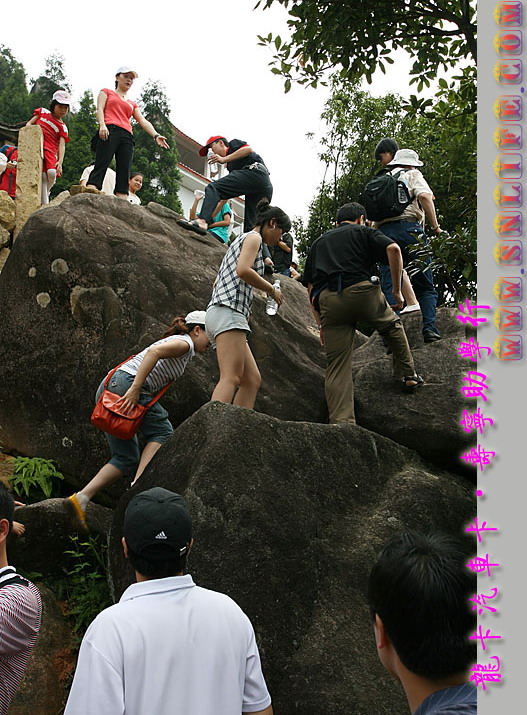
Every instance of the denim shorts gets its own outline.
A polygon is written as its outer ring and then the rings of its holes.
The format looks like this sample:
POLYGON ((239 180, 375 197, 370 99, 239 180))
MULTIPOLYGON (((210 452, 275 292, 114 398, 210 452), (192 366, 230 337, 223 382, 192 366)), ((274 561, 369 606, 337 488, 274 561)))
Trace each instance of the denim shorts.
POLYGON ((206 332, 212 346, 215 347, 215 339, 220 333, 232 330, 242 330, 250 335, 251 331, 246 317, 241 313, 227 306, 219 305, 212 305, 207 308, 206 315, 206 332))
MULTIPOLYGON (((129 440, 123 440, 105 433, 112 455, 109 463, 114 465, 127 476, 134 476, 140 459, 140 449, 137 435, 129 440)), ((155 442, 164 443, 173 433, 173 427, 168 418, 168 412, 162 407, 158 401, 147 410, 140 426, 139 431, 146 442, 155 442)), ((134 376, 118 369, 112 376, 108 384, 108 391, 123 396, 134 381, 134 376)), ((147 388, 143 387, 139 399, 139 404, 146 406, 156 394, 150 392, 147 388)), ((100 384, 96 394, 96 401, 98 400, 104 388, 106 376, 100 384)))

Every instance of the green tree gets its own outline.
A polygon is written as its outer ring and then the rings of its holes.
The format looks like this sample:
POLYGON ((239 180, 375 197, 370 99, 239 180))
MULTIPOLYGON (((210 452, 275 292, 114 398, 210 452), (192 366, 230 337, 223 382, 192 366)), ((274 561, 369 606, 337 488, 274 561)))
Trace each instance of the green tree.
POLYGON ((65 89, 71 92, 71 88, 66 78, 64 66, 64 57, 58 53, 48 56, 45 60, 45 69, 43 74, 35 80, 33 80, 29 98, 31 111, 38 107, 49 107, 52 96, 57 89, 65 89))
POLYGON ((172 126, 169 120, 170 109, 164 88, 159 82, 148 81, 144 88, 139 101, 142 113, 154 126, 159 134, 166 136, 170 146, 168 150, 161 148, 138 126, 134 128, 135 147, 133 165, 133 170, 143 172, 144 180, 141 196, 142 203, 153 201, 159 203, 180 213, 182 209, 178 194, 180 182, 180 174, 178 169, 179 155, 176 147, 175 138, 172 126))
MULTIPOLYGON (((465 128, 464 132, 458 131, 457 118, 450 117, 450 122, 443 121, 450 111, 449 105, 429 112, 406 113, 403 109, 405 100, 392 94, 379 98, 349 86, 347 82, 337 79, 332 83, 332 94, 325 107, 322 116, 328 129, 321 141, 322 148, 320 156, 326 167, 325 177, 317 194, 310 204, 308 221, 298 247, 299 253, 304 255, 313 241, 333 226, 337 207, 349 201, 358 201, 365 185, 378 169, 373 153, 379 139, 386 136, 394 137, 401 146, 416 149, 424 163, 423 171, 435 194, 435 201, 441 225, 451 235, 432 242, 432 257, 439 289, 444 300, 455 295, 462 298, 474 292, 476 279, 476 163, 475 158, 476 146, 475 115, 458 119, 465 128)), ((448 85, 440 90, 447 94, 451 92, 448 85)))
POLYGON ((390 0, 377 0, 372 3, 354 0, 259 0, 256 6, 266 9, 277 1, 290 13, 287 22, 290 34, 290 40, 284 40, 278 35, 259 36, 260 44, 272 46, 274 53, 272 71, 285 77, 286 92, 294 81, 315 86, 327 70, 339 69, 341 78, 354 82, 367 78, 370 83, 375 69, 386 70, 386 64, 393 64, 392 52, 401 47, 414 59, 410 83, 416 83, 418 92, 436 78, 438 70, 459 66, 460 61, 466 59, 476 64, 476 4, 474 0, 417 0, 402 2, 390 0))
POLYGON ((30 119, 30 111, 27 86, 26 81, 26 73, 22 64, 14 58, 11 52, 7 47, 0 45, 0 120, 9 124, 14 124, 30 119))
POLYGON ((62 176, 58 179, 53 190, 53 197, 73 184, 78 184, 83 170, 94 161, 95 156, 90 147, 91 140, 98 128, 92 91, 86 90, 81 99, 78 111, 71 113, 68 124, 70 141, 66 146, 66 150, 62 176))

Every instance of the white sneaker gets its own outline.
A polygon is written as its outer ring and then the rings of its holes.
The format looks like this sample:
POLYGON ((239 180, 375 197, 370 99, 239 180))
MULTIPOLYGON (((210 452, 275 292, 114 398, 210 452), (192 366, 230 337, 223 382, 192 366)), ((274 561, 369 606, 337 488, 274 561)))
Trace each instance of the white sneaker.
POLYGON ((205 194, 205 192, 201 190, 197 189, 194 192, 194 194, 195 198, 202 199, 204 198, 205 194))
POLYGON ((414 312, 420 312, 420 305, 417 303, 412 305, 408 305, 401 310, 399 314, 406 314, 414 312))

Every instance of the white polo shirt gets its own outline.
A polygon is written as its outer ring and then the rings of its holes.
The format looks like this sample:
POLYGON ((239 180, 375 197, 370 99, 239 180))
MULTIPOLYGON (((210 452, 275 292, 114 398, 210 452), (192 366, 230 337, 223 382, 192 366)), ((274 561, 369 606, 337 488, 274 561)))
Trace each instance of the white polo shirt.
POLYGON ((233 600, 226 595, 196 586, 189 574, 133 584, 124 593, 119 603, 106 609, 93 621, 85 635, 80 649, 76 672, 64 715, 237 715, 264 710, 272 703, 262 673, 253 627, 248 618, 233 600))

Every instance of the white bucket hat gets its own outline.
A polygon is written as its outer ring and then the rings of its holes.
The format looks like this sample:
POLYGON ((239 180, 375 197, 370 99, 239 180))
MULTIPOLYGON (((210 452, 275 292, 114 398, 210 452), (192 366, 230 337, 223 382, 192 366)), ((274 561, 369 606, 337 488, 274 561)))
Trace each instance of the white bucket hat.
POLYGON ((399 165, 408 166, 423 166, 423 162, 420 161, 418 154, 414 150, 408 149, 399 149, 396 153, 393 159, 387 166, 399 165))

